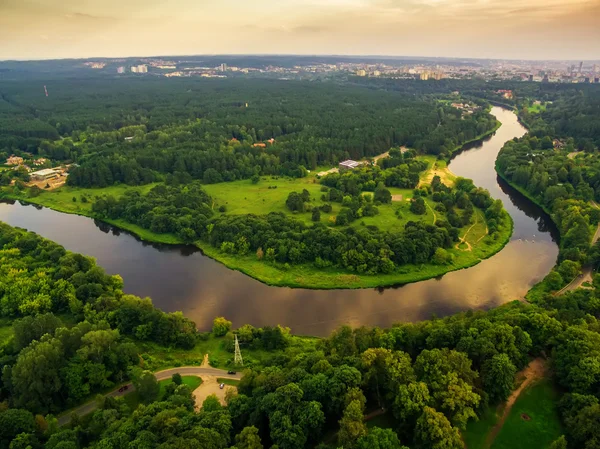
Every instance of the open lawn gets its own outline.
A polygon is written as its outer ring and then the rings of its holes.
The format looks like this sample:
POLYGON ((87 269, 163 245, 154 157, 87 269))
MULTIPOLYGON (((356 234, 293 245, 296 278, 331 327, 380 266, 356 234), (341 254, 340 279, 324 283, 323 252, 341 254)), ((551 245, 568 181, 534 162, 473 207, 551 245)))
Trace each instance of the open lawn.
MULTIPOLYGON (((244 180, 224 183, 205 185, 205 190, 213 197, 215 212, 221 204, 226 206, 226 215, 243 215, 248 214, 263 215, 273 212, 279 212, 287 214, 309 225, 312 224, 311 213, 291 213, 285 203, 289 194, 294 191, 299 193, 304 189, 309 191, 311 198, 310 204, 315 208, 327 203, 321 200, 321 186, 315 176, 310 176, 305 178, 261 177, 260 183, 252 184, 250 180, 244 180)), ((385 204, 378 206, 379 214, 373 217, 364 217, 352 223, 352 226, 375 225, 383 230, 402 229, 408 221, 423 221, 427 223, 433 223, 433 214, 428 210, 427 215, 416 215, 410 212, 409 208, 410 204, 408 200, 412 198, 413 194, 411 189, 388 188, 392 195, 402 195, 402 201, 394 201, 390 204, 385 204), (398 210, 400 215, 395 215, 398 210)), ((332 211, 328 213, 321 213, 321 222, 331 224, 343 206, 339 203, 328 203, 332 205, 332 211)), ((433 202, 428 199, 428 203, 433 206, 433 202)))
POLYGON ((544 104, 533 104, 527 107, 527 108, 530 113, 540 113, 545 111, 546 109, 546 105, 544 104))
POLYGON ((539 382, 527 388, 520 396, 513 407, 501 430, 498 434, 490 449, 548 449, 550 444, 564 433, 557 410, 558 393, 549 379, 544 379, 539 382))
POLYGON ((500 430, 489 446, 490 440, 490 434, 500 419, 502 412, 498 407, 488 408, 478 421, 471 421, 462 435, 467 449, 548 449, 551 443, 564 433, 559 418, 556 405, 558 398, 558 393, 549 378, 544 378, 525 388, 517 399, 500 430))
POLYGON ((222 383, 226 385, 234 386, 236 387, 239 385, 240 381, 235 379, 221 378, 217 378, 217 381, 219 384, 222 383))
POLYGON ((471 420, 468 424, 466 430, 462 432, 463 441, 464 441, 467 449, 490 449, 486 447, 486 443, 489 434, 500 418, 500 410, 496 407, 488 407, 478 421, 471 420))

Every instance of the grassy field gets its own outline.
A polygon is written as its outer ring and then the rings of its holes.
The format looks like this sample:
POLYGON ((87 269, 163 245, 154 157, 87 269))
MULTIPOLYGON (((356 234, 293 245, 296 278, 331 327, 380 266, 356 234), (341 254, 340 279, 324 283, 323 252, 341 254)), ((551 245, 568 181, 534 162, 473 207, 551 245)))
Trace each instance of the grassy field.
POLYGON ((544 104, 533 104, 527 107, 527 108, 530 113, 540 113, 545 111, 546 109, 546 105, 544 104))
POLYGON ((551 443, 564 433, 559 417, 556 404, 559 395, 549 379, 544 379, 526 389, 519 397, 490 449, 547 449, 551 443))
POLYGON ((486 444, 488 436, 500 418, 498 408, 489 408, 478 421, 471 421, 462 435, 467 449, 548 449, 551 443, 564 433, 559 418, 556 405, 559 396, 550 379, 543 379, 525 389, 516 401, 498 434, 489 448, 486 444))
MULTIPOLYGON (((258 184, 252 184, 250 180, 244 180, 224 183, 205 185, 205 190, 214 198, 214 211, 218 210, 219 206, 226 205, 226 215, 243 215, 247 214, 264 215, 273 212, 280 212, 289 215, 309 225, 313 223, 310 212, 291 214, 285 204, 288 196, 291 192, 300 192, 305 188, 310 194, 312 207, 318 207, 327 202, 321 200, 322 193, 317 179, 314 175, 304 178, 284 178, 262 177, 258 184)), ((408 221, 423 221, 427 223, 433 223, 433 214, 429 207, 426 215, 415 215, 409 211, 410 204, 408 200, 413 197, 412 189, 389 188, 392 195, 402 195, 402 201, 396 201, 378 206, 379 214, 372 217, 364 217, 352 223, 352 226, 375 225, 383 230, 402 229, 408 221), (400 215, 395 215, 398 210, 400 215)), ((321 223, 332 223, 343 206, 339 203, 331 203, 327 201, 332 207, 331 213, 321 213, 321 223)), ((427 198, 427 202, 432 208, 435 203, 427 198)))
POLYGON ((223 383, 223 384, 237 387, 239 385, 240 381, 235 379, 221 378, 217 378, 217 383, 223 383))
MULTIPOLYGON (((470 267, 500 251, 509 240, 512 233, 512 220, 506 223, 496 240, 488 236, 482 211, 476 210, 475 221, 461 230, 460 235, 464 240, 449 251, 454 257, 454 261, 447 265, 404 265, 391 274, 365 275, 352 273, 338 268, 321 269, 311 265, 294 265, 290 270, 281 265, 258 261, 254 255, 243 256, 226 254, 201 241, 195 243, 206 255, 224 264, 228 267, 242 272, 269 285, 321 289, 352 288, 366 288, 399 285, 434 278, 449 272, 470 267)), ((311 196, 311 205, 316 206, 323 205, 321 187, 315 171, 305 178, 262 177, 256 185, 247 180, 203 186, 214 199, 213 207, 216 212, 219 206, 226 205, 226 214, 267 214, 271 212, 284 212, 308 224, 312 223, 310 212, 293 214, 287 209, 285 202, 290 192, 308 190, 311 196)), ((154 184, 138 187, 130 187, 122 185, 99 189, 84 189, 65 186, 54 191, 43 192, 37 197, 29 198, 26 192, 18 195, 4 195, 10 199, 19 199, 51 208, 63 212, 91 216, 91 202, 83 203, 80 199, 85 196, 91 199, 107 194, 117 197, 129 189, 137 189, 143 193, 154 187, 154 184)), ((373 225, 384 231, 401 230, 409 220, 432 224, 445 216, 434 211, 435 203, 429 198, 425 199, 427 207, 425 215, 415 215, 410 210, 411 189, 389 188, 397 200, 391 203, 378 206, 379 214, 373 217, 364 217, 353 222, 350 226, 357 227, 373 225)), ((121 220, 103 220, 108 223, 134 233, 144 240, 170 244, 183 243, 177 236, 170 234, 157 234, 121 220)), ((438 173, 448 185, 454 182, 455 176, 447 170, 446 164, 432 156, 421 156, 428 164, 428 169, 421 173, 421 181, 429 182, 438 173)), ((331 223, 342 207, 339 203, 332 203, 332 213, 321 215, 321 222, 331 223)))
POLYGON ((478 421, 471 420, 468 424, 466 430, 461 433, 467 449, 490 449, 486 447, 486 441, 491 430, 496 424, 499 418, 500 418, 497 407, 487 409, 478 421))

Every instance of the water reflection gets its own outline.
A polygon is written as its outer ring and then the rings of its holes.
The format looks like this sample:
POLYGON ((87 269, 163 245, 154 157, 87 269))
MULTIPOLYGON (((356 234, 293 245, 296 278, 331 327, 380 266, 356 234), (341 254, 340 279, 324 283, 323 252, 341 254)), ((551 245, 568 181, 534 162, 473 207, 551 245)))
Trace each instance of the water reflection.
POLYGON ((447 274, 439 278, 395 288, 327 291, 270 287, 211 260, 193 247, 150 244, 114 227, 98 221, 15 203, 0 203, 0 220, 34 231, 63 245, 69 250, 91 255, 109 272, 123 275, 126 292, 142 296, 150 296, 158 307, 167 311, 180 310, 195 321, 200 329, 208 329, 214 316, 225 315, 237 326, 248 323, 258 326, 278 324, 289 326, 298 334, 325 335, 340 324, 386 326, 399 321, 413 321, 444 316, 468 309, 488 309, 524 295, 533 284, 545 276, 557 259, 557 232, 546 214, 497 177, 494 168, 495 157, 505 141, 524 134, 525 130, 517 121, 515 114, 494 107, 493 112, 503 124, 494 136, 455 157, 449 166, 456 174, 474 179, 476 185, 487 188, 493 196, 502 200, 515 222, 515 231, 510 243, 497 255, 471 268, 447 274))

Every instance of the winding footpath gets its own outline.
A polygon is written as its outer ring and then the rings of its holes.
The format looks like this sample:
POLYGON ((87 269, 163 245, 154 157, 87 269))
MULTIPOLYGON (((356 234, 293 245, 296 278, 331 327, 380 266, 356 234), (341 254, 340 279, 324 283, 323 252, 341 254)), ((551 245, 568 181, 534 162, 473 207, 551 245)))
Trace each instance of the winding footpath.
MULTIPOLYGON (((242 376, 240 373, 234 375, 228 374, 226 370, 209 367, 193 366, 187 366, 168 369, 154 373, 157 380, 159 381, 171 378, 173 374, 179 373, 182 376, 196 376, 198 377, 209 376, 228 379, 240 380, 242 376)), ((71 422, 72 416, 74 414, 80 417, 90 414, 98 408, 97 400, 93 400, 74 409, 58 418, 58 422, 59 426, 63 426, 71 422)), ((127 383, 116 388, 103 396, 108 397, 121 397, 136 390, 132 383, 127 383)))

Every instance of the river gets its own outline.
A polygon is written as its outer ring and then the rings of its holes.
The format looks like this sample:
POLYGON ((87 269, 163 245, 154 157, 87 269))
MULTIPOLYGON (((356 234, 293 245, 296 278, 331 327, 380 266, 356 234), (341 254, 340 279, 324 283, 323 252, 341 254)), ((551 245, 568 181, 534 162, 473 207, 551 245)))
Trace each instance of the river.
POLYGON ((341 324, 388 326, 395 322, 415 321, 444 316, 470 309, 488 309, 523 296, 533 284, 542 279, 554 265, 558 254, 556 240, 558 234, 549 217, 540 209, 497 177, 494 168, 495 159, 504 142, 527 132, 518 122, 514 113, 495 106, 492 111, 503 124, 496 133, 482 142, 462 151, 451 162, 449 168, 457 175, 473 179, 476 185, 488 189, 494 198, 501 199, 515 222, 514 233, 508 245, 496 255, 471 268, 447 274, 439 278, 394 288, 350 290, 316 290, 270 287, 214 261, 192 247, 149 244, 111 226, 85 217, 65 214, 29 205, 0 203, 0 220, 38 233, 64 246, 69 250, 92 256, 109 273, 123 276, 125 292, 152 299, 155 305, 165 311, 181 311, 196 322, 200 330, 209 329, 215 316, 225 316, 237 326, 247 323, 257 326, 279 324, 291 327, 295 334, 324 336, 341 324))

